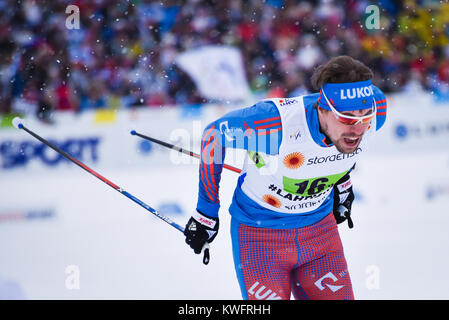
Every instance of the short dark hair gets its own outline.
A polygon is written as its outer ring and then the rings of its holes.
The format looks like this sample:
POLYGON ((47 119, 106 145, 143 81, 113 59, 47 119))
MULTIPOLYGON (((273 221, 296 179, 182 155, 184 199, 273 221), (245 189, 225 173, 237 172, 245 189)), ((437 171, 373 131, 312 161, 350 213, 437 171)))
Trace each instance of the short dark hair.
POLYGON ((349 56, 342 56, 334 57, 326 63, 317 67, 314 72, 311 78, 311 83, 313 88, 318 91, 325 83, 343 83, 365 81, 373 78, 373 71, 363 63, 349 56))

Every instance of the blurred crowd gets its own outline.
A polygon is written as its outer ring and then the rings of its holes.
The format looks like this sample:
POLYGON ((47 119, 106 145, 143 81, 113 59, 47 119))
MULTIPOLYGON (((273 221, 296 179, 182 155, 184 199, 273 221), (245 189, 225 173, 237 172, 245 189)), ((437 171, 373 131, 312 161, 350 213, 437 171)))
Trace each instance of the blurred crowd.
POLYGON ((74 110, 80 112, 87 109, 110 108, 116 109, 135 106, 156 107, 163 105, 182 105, 208 102, 199 93, 194 83, 174 62, 178 53, 207 44, 229 45, 240 48, 243 56, 246 75, 253 93, 266 96, 293 96, 313 91, 310 85, 310 77, 315 67, 334 56, 347 54, 366 63, 375 73, 374 83, 386 92, 426 90, 432 93, 447 90, 449 82, 449 4, 444 1, 401 1, 387 0, 374 2, 380 10, 379 29, 368 29, 365 24, 366 10, 371 1, 356 1, 322 0, 318 1, 260 0, 161 0, 157 1, 141 0, 0 0, 0 113, 16 112, 21 113, 33 112, 45 121, 49 121, 52 110, 74 110), (66 25, 68 5, 76 5, 79 9, 80 29, 69 29, 66 25))

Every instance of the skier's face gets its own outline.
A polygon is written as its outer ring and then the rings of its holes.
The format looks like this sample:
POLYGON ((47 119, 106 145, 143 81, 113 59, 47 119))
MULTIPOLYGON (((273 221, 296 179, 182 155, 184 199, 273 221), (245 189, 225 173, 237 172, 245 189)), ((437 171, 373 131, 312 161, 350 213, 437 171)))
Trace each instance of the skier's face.
MULTIPOLYGON (((355 151, 359 145, 365 132, 369 129, 370 123, 363 124, 362 122, 355 125, 346 125, 337 120, 333 112, 318 107, 318 112, 321 131, 333 142, 339 152, 347 154, 355 151)), ((373 111, 370 109, 368 110, 357 110, 349 112, 345 112, 344 114, 352 116, 363 116, 373 111)))

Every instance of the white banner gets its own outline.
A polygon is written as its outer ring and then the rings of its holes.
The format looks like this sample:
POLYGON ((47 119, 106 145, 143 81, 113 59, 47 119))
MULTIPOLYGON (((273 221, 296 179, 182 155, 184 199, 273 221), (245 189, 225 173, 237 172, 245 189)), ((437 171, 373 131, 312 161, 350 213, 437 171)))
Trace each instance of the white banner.
POLYGON ((415 95, 411 99, 409 95, 403 94, 387 95, 387 117, 384 125, 370 142, 369 149, 380 154, 416 153, 445 150, 449 150, 449 107, 446 105, 435 105, 433 98, 430 94, 415 95))
POLYGON ((190 50, 179 55, 176 60, 177 64, 191 77, 196 84, 201 94, 210 99, 227 100, 235 101, 236 100, 246 100, 250 95, 250 91, 245 74, 243 62, 241 54, 239 50, 233 47, 225 46, 206 46, 190 50))
MULTIPOLYGON (((27 117, 26 123, 30 128, 68 152, 87 165, 99 170, 107 168, 148 168, 156 166, 181 166, 198 164, 198 160, 130 134, 132 130, 195 152, 199 154, 202 132, 208 124, 233 109, 213 104, 209 104, 195 109, 181 106, 175 108, 167 107, 155 109, 145 108, 116 112, 112 110, 93 110, 76 115, 68 112, 54 112, 55 125, 47 125, 32 117, 27 117)), ((428 96, 415 97, 412 104, 402 95, 392 95, 387 97, 388 105, 386 125, 371 139, 369 146, 370 152, 381 154, 416 153, 445 150, 449 150, 449 108, 444 106, 435 107, 428 96)), ((48 170, 80 170, 76 166, 24 132, 11 127, 0 128, 0 174, 25 172, 30 173, 42 173, 48 170)), ((239 167, 241 160, 239 155, 234 155, 234 150, 226 149, 226 162, 239 167)))
MULTIPOLYGON (((122 169, 183 166, 191 167, 196 173, 199 161, 195 158, 178 152, 136 136, 130 134, 131 130, 200 154, 200 144, 203 131, 206 126, 230 110, 216 105, 206 105, 193 111, 186 107, 165 107, 156 109, 142 108, 117 112, 110 110, 91 110, 78 115, 68 112, 55 112, 53 116, 55 123, 51 125, 45 124, 33 117, 26 117, 24 123, 27 127, 56 145, 95 170, 114 169, 122 169)), ((18 130, 12 127, 0 128, 0 178, 7 174, 34 173, 38 174, 56 170, 63 172, 67 170, 78 171, 78 167, 51 149, 22 130, 18 130)), ((232 150, 228 150, 228 156, 232 155, 232 150)))

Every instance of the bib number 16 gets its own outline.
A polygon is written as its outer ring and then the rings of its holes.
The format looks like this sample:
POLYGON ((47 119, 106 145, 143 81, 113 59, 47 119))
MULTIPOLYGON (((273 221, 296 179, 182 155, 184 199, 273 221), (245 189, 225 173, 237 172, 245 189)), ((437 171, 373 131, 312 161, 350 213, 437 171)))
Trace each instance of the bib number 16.
POLYGON ((286 177, 283 177, 283 187, 285 191, 298 195, 305 196, 310 196, 318 194, 326 190, 333 185, 347 173, 345 172, 337 174, 323 177, 304 179, 294 179, 286 177))

